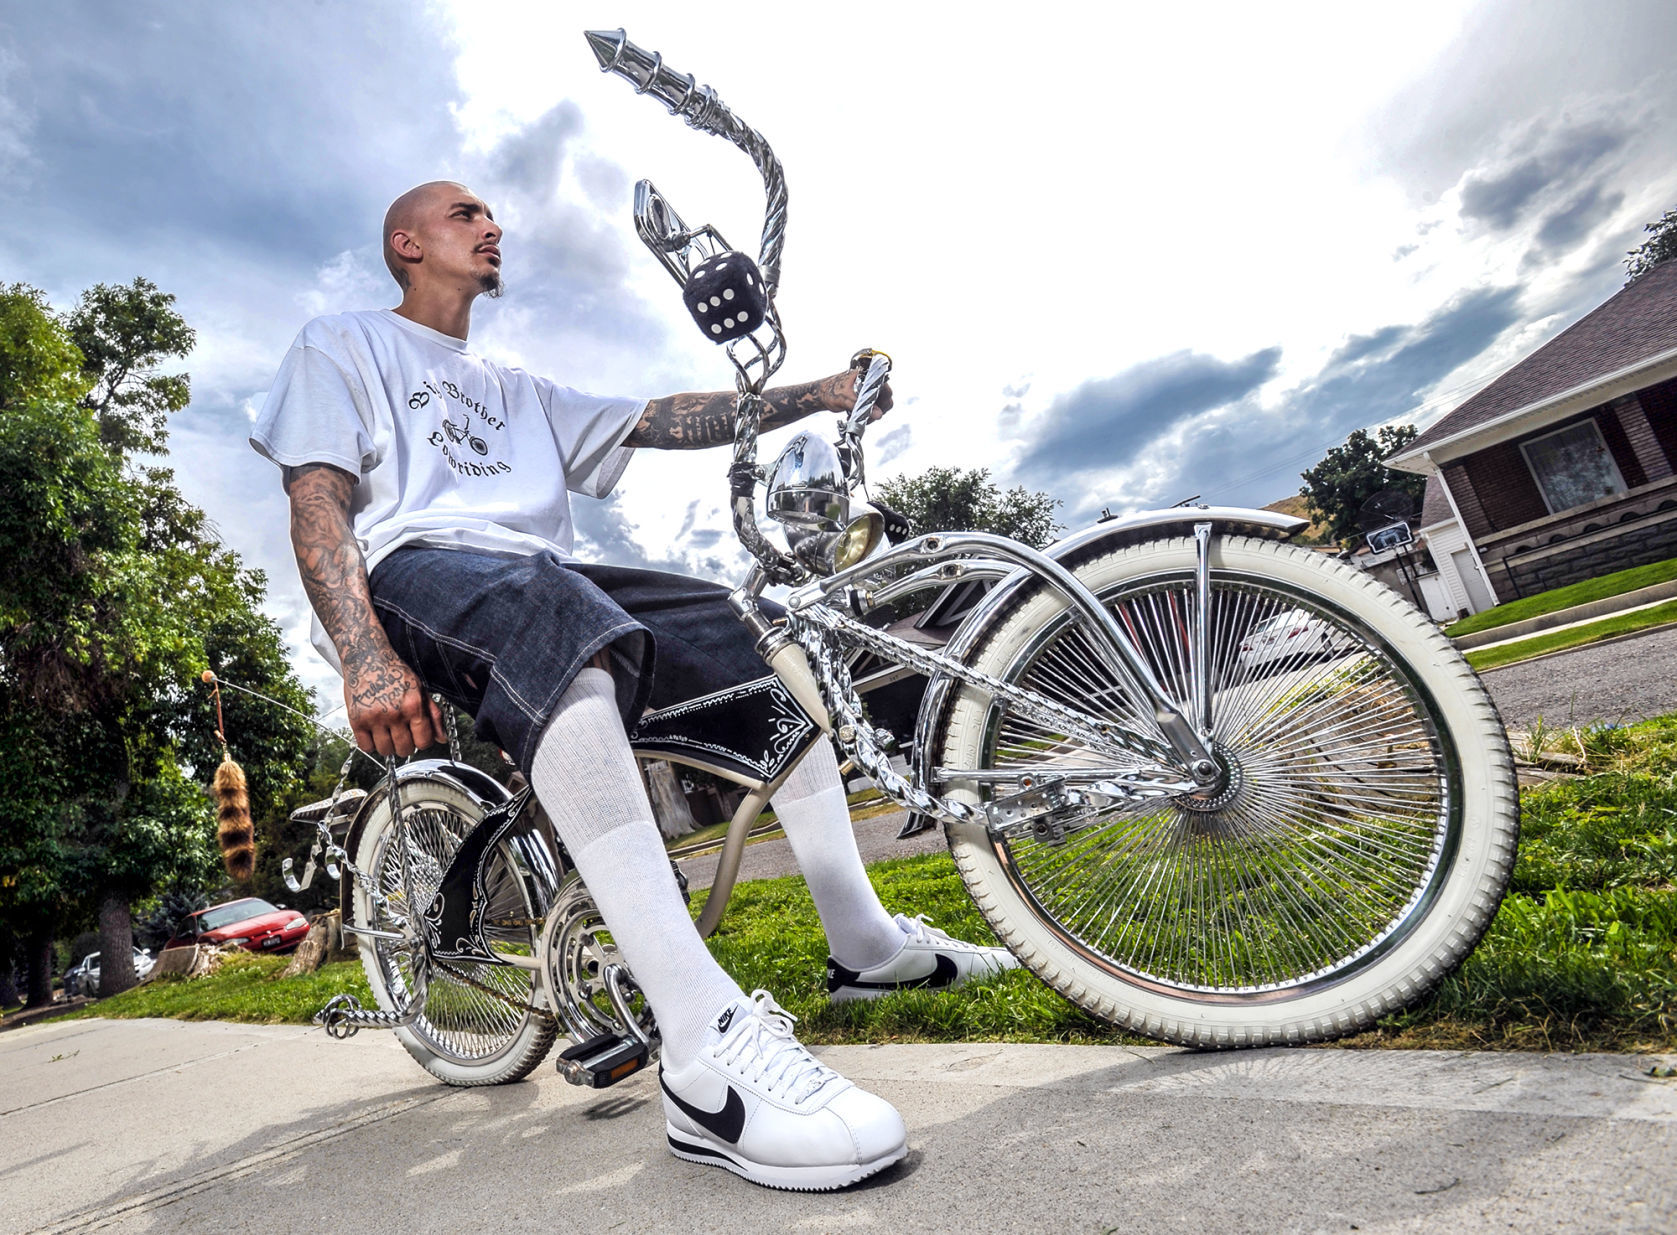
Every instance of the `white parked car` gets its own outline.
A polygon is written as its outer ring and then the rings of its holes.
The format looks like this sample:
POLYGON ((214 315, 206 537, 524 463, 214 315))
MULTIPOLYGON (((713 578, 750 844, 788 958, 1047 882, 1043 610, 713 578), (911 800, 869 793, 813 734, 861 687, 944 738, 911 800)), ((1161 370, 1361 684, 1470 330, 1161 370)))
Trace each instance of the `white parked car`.
POLYGON ((1265 620, 1251 629, 1239 645, 1238 660, 1241 666, 1249 669, 1274 668, 1285 662, 1292 667, 1299 667, 1311 661, 1339 656, 1351 650, 1351 644, 1341 635, 1337 637, 1323 621, 1300 609, 1288 609, 1265 620))
MULTIPOLYGON (((66 974, 64 982, 66 993, 71 996, 82 995, 90 997, 97 995, 101 974, 99 952, 92 952, 66 974)), ((143 979, 149 974, 155 963, 149 950, 135 947, 133 953, 136 978, 143 979)))

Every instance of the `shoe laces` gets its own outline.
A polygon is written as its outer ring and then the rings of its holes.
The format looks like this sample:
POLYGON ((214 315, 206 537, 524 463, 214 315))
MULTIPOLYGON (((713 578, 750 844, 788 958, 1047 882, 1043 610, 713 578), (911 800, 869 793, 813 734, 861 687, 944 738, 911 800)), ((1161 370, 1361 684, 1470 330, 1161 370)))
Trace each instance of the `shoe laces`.
POLYGON ((924 913, 911 918, 898 913, 896 920, 899 926, 913 942, 939 945, 948 948, 976 952, 985 950, 979 946, 962 940, 954 939, 941 929, 934 927, 924 913))
POLYGON ((816 1060, 793 1036, 794 1016, 778 1005, 766 989, 752 991, 750 1014, 740 1018, 714 1049, 715 1057, 753 1083, 796 1104, 806 1100, 839 1074, 816 1060))

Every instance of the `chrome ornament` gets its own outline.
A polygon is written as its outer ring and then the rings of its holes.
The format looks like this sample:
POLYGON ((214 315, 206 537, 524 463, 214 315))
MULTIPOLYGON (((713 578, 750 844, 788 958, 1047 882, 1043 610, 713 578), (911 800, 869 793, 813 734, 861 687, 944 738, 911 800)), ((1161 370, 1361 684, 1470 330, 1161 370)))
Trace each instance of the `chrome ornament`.
POLYGON ((849 491, 835 447, 821 438, 804 431, 795 436, 774 462, 768 474, 767 514, 772 518, 791 527, 831 533, 843 530, 849 523, 849 491))

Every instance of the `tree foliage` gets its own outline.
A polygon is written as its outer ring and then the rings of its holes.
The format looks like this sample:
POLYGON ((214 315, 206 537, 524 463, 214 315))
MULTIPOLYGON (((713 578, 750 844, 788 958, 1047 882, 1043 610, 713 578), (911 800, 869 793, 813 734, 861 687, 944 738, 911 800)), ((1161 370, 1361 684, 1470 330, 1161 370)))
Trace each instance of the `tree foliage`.
POLYGON ((1005 492, 991 480, 989 470, 933 467, 918 475, 891 479, 878 486, 881 499, 907 518, 916 532, 978 530, 1008 537, 1038 549, 1048 544, 1062 528, 1053 516, 1062 501, 1019 485, 1005 492))
MULTIPOLYGON (((201 782, 220 759, 213 706, 197 677, 207 665, 306 710, 309 702, 288 668, 276 625, 260 612, 265 581, 222 545, 202 513, 183 499, 167 469, 140 466, 129 453, 166 448, 166 417, 186 403, 187 377, 157 375, 156 365, 190 347, 192 336, 166 295, 138 279, 127 288, 94 288, 62 322, 34 289, 14 287, 0 295, 0 361, 10 379, 0 411, 0 550, 9 566, 0 576, 0 732, 9 742, 0 773, 0 919, 27 938, 99 917, 103 951, 118 962, 102 968, 102 988, 120 984, 128 951, 129 906, 159 890, 200 891, 211 877, 213 816, 201 782)), ((289 792, 308 738, 300 722, 268 704, 249 709, 230 699, 227 722, 251 784, 253 810, 271 807, 289 792)))
POLYGON ((53 316, 42 293, 21 283, 0 288, 0 411, 12 409, 31 399, 48 405, 74 402, 86 395, 89 383, 84 374, 84 357, 53 316))
POLYGON ((1677 256, 1677 210, 1668 210, 1659 220, 1644 225, 1644 231, 1649 236, 1641 245, 1628 253, 1625 264, 1627 271, 1627 286, 1662 262, 1677 256))
POLYGON ((100 284, 85 292, 67 320, 69 335, 84 358, 83 375, 90 386, 82 403, 97 416, 102 440, 113 450, 124 453, 135 451, 163 452, 166 440, 168 416, 188 406, 191 385, 186 374, 162 374, 156 371, 160 361, 185 355, 195 343, 195 333, 173 308, 175 296, 161 292, 148 279, 137 278, 129 285, 116 287, 100 284))
POLYGON ((1362 429, 1354 431, 1343 444, 1330 449, 1322 460, 1301 475, 1305 483, 1298 492, 1308 501, 1315 520, 1326 523, 1332 538, 1347 546, 1361 534, 1360 513, 1365 502, 1382 489, 1396 489, 1410 496, 1418 512, 1425 485, 1424 477, 1384 467, 1384 460, 1420 436, 1414 425, 1381 427, 1374 436, 1362 429))

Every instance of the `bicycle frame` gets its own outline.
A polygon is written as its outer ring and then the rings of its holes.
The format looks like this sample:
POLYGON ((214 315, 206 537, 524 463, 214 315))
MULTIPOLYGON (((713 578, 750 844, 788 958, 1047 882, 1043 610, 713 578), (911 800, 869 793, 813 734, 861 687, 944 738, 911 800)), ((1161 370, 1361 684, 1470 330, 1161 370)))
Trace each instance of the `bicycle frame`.
MULTIPOLYGON (((1303 524, 1264 512, 1193 510, 1169 518, 1191 522, 1198 547, 1197 598, 1189 655, 1194 689, 1186 710, 1170 695, 1112 614, 1053 556, 1001 537, 980 533, 932 533, 813 583, 803 564, 766 540, 756 523, 756 490, 763 476, 755 461, 764 384, 784 359, 786 340, 772 301, 779 275, 788 197, 784 175, 765 138, 738 119, 714 92, 664 64, 661 56, 638 47, 620 30, 587 34, 602 70, 622 76, 694 127, 727 139, 750 155, 763 176, 767 202, 760 260, 770 308, 758 330, 726 345, 737 383, 735 462, 729 473, 735 534, 758 563, 730 599, 737 616, 758 639, 758 650, 824 730, 835 728, 830 709, 844 712, 837 727, 842 745, 887 794, 912 809, 957 819, 972 818, 972 808, 933 797, 924 773, 913 784, 888 772, 876 739, 853 697, 842 706, 834 696, 848 694, 847 677, 834 668, 841 638, 863 636, 854 620, 888 599, 927 583, 977 577, 1032 580, 1057 592, 1091 634, 1096 653, 1132 697, 1143 702, 1158 736, 1127 726, 1107 724, 1096 741, 1120 759, 1144 761, 1135 774, 1116 766, 1100 784, 1113 797, 1154 796, 1164 792, 1215 792, 1225 772, 1210 749, 1216 723, 1210 686, 1209 582, 1211 529, 1221 521, 1283 533, 1303 524), (773 627, 756 601, 770 583, 804 584, 792 593, 789 631, 773 627), (868 589, 883 573, 903 564, 921 567, 909 579, 868 589)), ((642 240, 676 281, 684 286, 696 265, 724 250, 727 244, 713 226, 689 227, 649 181, 640 181, 635 192, 635 223, 642 240)), ((889 361, 874 355, 841 432, 837 451, 846 496, 854 496, 864 476, 862 437, 889 368, 889 361)), ((1051 716, 1055 710, 1033 692, 972 680, 959 662, 927 656, 890 635, 867 633, 870 650, 909 666, 931 664, 938 678, 999 690, 1013 706, 1051 716)))

